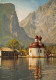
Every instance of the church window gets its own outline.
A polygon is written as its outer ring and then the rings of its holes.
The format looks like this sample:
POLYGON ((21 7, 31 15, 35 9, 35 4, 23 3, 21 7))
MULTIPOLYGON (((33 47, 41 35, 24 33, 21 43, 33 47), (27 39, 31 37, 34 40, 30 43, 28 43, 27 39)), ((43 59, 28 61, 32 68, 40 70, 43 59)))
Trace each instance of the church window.
POLYGON ((31 54, 31 49, 30 52, 31 54))
POLYGON ((42 53, 42 50, 40 50, 40 53, 42 53))
POLYGON ((39 50, 38 48, 38 52, 39 54, 39 50))

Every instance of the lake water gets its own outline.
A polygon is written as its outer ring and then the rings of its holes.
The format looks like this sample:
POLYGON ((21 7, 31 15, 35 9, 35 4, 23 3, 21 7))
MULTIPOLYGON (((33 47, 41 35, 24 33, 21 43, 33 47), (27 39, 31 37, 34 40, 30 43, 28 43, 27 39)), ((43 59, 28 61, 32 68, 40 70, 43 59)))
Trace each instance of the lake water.
POLYGON ((56 58, 48 58, 50 59, 44 58, 22 58, 14 59, 16 58, 12 59, 6 59, 8 58, 4 59, 1 59, 0 57, 0 80, 56 80, 56 58), (37 77, 39 73, 40 77, 41 78, 37 79, 39 77, 37 77), (40 72, 37 71, 40 70, 40 72))

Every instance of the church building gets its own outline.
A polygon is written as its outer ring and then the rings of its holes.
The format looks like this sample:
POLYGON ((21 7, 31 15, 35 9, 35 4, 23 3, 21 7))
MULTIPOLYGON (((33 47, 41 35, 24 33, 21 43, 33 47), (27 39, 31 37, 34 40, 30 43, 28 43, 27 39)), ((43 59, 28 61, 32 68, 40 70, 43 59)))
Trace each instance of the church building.
POLYGON ((31 43, 29 47, 29 56, 42 57, 44 57, 45 48, 43 43, 41 42, 42 38, 40 35, 39 38, 36 34, 35 38, 35 42, 31 43))

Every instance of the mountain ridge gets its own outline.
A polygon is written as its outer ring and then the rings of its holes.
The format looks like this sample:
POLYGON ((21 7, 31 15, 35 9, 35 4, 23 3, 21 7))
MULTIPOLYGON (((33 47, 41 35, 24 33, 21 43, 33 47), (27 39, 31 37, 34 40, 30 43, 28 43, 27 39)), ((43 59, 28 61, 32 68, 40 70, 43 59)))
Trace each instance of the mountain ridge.
POLYGON ((24 30, 24 29, 19 26, 18 18, 16 13, 14 4, 10 3, 6 3, 4 4, 0 4, 0 46, 2 46, 3 44, 3 46, 8 44, 9 41, 14 38, 18 39, 20 43, 26 46, 30 44, 29 43, 33 41, 33 39, 28 37, 24 30))
POLYGON ((50 0, 50 1, 46 3, 42 6, 41 6, 35 11, 31 13, 23 20, 19 23, 22 28, 24 29, 26 33, 29 37, 34 38, 35 35, 37 34, 39 37, 41 35, 43 38, 43 42, 50 43, 56 43, 56 24, 55 20, 56 16, 56 1, 54 0, 50 0), (29 31, 28 32, 28 30, 29 30, 29 31))

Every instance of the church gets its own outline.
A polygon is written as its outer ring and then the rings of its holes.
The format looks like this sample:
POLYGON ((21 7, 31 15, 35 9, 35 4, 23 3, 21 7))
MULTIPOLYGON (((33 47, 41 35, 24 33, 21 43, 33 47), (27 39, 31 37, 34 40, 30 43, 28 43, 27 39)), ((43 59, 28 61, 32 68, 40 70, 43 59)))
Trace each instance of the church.
POLYGON ((38 57, 44 57, 45 55, 44 56, 45 48, 45 47, 43 43, 41 42, 42 38, 40 35, 39 38, 36 34, 35 38, 35 42, 31 43, 29 47, 29 56, 35 57, 33 56, 38 57))

